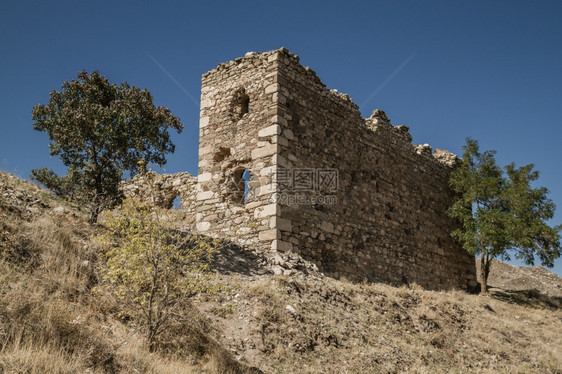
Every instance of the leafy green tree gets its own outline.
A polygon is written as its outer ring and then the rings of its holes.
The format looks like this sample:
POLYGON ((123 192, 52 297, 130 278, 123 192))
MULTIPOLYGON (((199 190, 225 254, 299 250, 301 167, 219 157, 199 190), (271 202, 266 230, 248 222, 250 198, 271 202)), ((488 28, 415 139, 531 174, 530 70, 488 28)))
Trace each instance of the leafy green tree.
POLYGON ((179 221, 176 216, 177 212, 161 208, 145 202, 138 198, 128 198, 123 202, 121 211, 107 211, 103 216, 103 224, 107 230, 100 237, 105 249, 106 264, 102 270, 104 281, 103 287, 107 287, 117 298, 123 314, 130 317, 144 327, 150 352, 156 349, 158 335, 165 330, 168 323, 186 314, 185 300, 197 293, 214 291, 209 282, 209 265, 219 240, 212 241, 189 235, 173 226, 179 221))
POLYGON ((478 142, 467 137, 461 165, 451 173, 450 185, 458 197, 448 211, 449 216, 458 219, 460 227, 452 232, 452 236, 460 241, 465 249, 471 253, 481 255, 481 289, 483 293, 487 292, 487 282, 491 264, 494 258, 510 259, 510 250, 515 251, 515 257, 530 265, 534 264, 535 256, 539 257, 543 265, 552 267, 554 260, 561 255, 559 236, 560 227, 552 228, 545 222, 554 216, 555 206, 547 196, 548 191, 545 187, 533 188, 530 183, 537 180, 539 175, 532 164, 517 168, 513 163, 506 166, 505 171, 498 167, 495 160, 495 151, 480 152, 478 142))
POLYGON ((81 196, 79 186, 79 179, 75 173, 69 170, 66 176, 60 177, 53 171, 47 168, 41 168, 31 170, 31 179, 39 182, 52 192, 58 197, 67 198, 70 200, 74 200, 76 196, 81 196))
POLYGON ((32 170, 32 177, 58 194, 65 195, 80 193, 82 197, 89 201, 91 213, 90 222, 95 223, 100 212, 117 204, 123 199, 118 187, 125 171, 135 174, 138 160, 143 159, 147 162, 162 165, 166 163, 165 154, 175 150, 170 138, 169 127, 180 133, 183 127, 179 120, 167 108, 155 106, 151 95, 146 89, 142 90, 127 83, 112 84, 96 71, 89 74, 85 71, 78 73, 78 80, 64 81, 61 91, 51 91, 48 105, 38 104, 33 108, 32 115, 35 130, 47 133, 50 139, 50 154, 60 156, 63 164, 69 168, 68 176, 60 177, 47 169, 32 170))

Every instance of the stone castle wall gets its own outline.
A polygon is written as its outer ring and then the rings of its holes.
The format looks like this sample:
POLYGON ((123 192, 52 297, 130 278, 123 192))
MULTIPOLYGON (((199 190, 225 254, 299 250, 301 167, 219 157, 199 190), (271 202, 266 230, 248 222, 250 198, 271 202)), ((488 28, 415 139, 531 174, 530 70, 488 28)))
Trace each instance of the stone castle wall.
POLYGON ((327 89, 313 72, 301 66, 295 56, 280 53, 279 80, 284 83, 280 93, 283 122, 283 133, 289 134, 287 141, 282 141, 279 153, 286 162, 282 165, 293 178, 293 185, 286 189, 286 194, 293 199, 293 205, 287 198, 280 208, 280 217, 290 223, 281 233, 282 248, 299 252, 302 256, 316 263, 324 273, 355 279, 363 278, 371 281, 410 282, 414 281, 428 288, 448 288, 466 284, 475 277, 474 258, 449 236, 455 223, 445 214, 453 199, 448 186, 448 180, 454 156, 440 150, 433 155, 429 146, 413 146, 407 126, 392 126, 383 111, 376 111, 366 120, 362 119, 358 108, 347 96, 327 89), (298 186, 297 174, 302 173, 303 169, 310 169, 316 185, 308 191, 298 186), (332 168, 338 177, 338 186, 322 186, 320 178, 332 168), (335 196, 334 202, 327 199, 320 204, 313 202, 326 195, 335 196))
POLYGON ((329 275, 357 280, 382 281, 395 283, 415 282, 432 289, 466 287, 468 281, 475 280, 474 258, 448 235, 455 224, 445 215, 453 197, 448 187, 448 178, 457 157, 443 150, 433 151, 428 145, 412 145, 407 126, 392 126, 383 111, 375 111, 369 119, 363 119, 356 104, 346 95, 327 89, 313 71, 300 65, 298 57, 283 48, 272 52, 248 54, 243 58, 220 65, 202 77, 199 161, 197 184, 191 178, 182 197, 185 209, 194 220, 193 225, 198 232, 231 240, 259 252, 297 254, 317 265, 319 269, 329 275))
POLYGON ((272 123, 276 105, 269 92, 276 79, 276 70, 268 61, 268 56, 261 54, 251 54, 243 58, 221 65, 214 70, 204 75, 202 79, 199 155, 198 191, 195 211, 198 231, 204 233, 233 240, 243 245, 264 251, 270 250, 272 241, 276 238, 275 220, 277 204, 271 202, 271 195, 275 192, 269 176, 275 168, 278 150, 276 142, 271 139, 267 141, 262 140, 263 130, 272 123), (249 179, 247 192, 244 179, 249 179))

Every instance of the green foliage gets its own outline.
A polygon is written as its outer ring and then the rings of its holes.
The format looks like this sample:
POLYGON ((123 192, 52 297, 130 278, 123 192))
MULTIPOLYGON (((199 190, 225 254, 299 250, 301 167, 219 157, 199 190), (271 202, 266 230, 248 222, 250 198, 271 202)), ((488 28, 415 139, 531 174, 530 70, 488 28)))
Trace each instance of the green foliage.
POLYGON ((559 237, 559 228, 552 228, 545 222, 554 216, 555 204, 547 197, 548 191, 545 187, 533 188, 530 183, 538 179, 539 173, 533 170, 532 164, 517 168, 513 163, 506 166, 504 171, 495 163, 495 151, 479 152, 478 141, 468 138, 464 150, 462 164, 451 174, 450 185, 458 197, 447 213, 459 221, 460 227, 452 232, 452 236, 459 240, 468 252, 482 255, 482 267, 483 291, 485 292, 490 263, 495 258, 511 259, 509 250, 515 250, 515 256, 530 265, 534 264, 535 254, 539 257, 543 265, 552 267, 554 260, 560 256, 561 252, 559 237))
POLYGON ((61 91, 51 91, 48 105, 38 104, 33 109, 34 130, 46 132, 50 139, 50 155, 59 155, 62 161, 69 169, 67 177, 59 177, 53 172, 45 169, 33 170, 32 177, 49 188, 53 188, 53 192, 64 195, 79 191, 91 202, 91 222, 95 223, 100 211, 114 206, 123 199, 118 187, 125 170, 135 175, 137 161, 143 159, 150 163, 166 164, 165 154, 174 151, 168 128, 181 132, 183 125, 167 108, 154 106, 151 94, 146 90, 142 90, 127 83, 112 84, 96 71, 89 74, 85 71, 78 73, 78 79, 63 83, 61 91))
POLYGON ((188 298, 199 292, 212 292, 213 288, 209 286, 209 265, 216 247, 220 241, 212 241, 189 235, 175 227, 177 221, 174 216, 175 212, 146 204, 137 199, 128 199, 123 202, 122 211, 107 212, 103 217, 107 232, 100 237, 107 249, 105 253, 106 265, 103 270, 105 285, 119 299, 123 313, 131 317, 146 328, 147 341, 150 349, 154 349, 158 336, 174 318, 182 317, 186 313, 185 302, 188 298))
POLYGON ((56 196, 73 200, 76 196, 81 196, 80 192, 80 180, 77 175, 69 170, 69 173, 63 177, 58 176, 54 171, 46 168, 32 169, 30 178, 36 181, 44 186, 56 195, 56 196))

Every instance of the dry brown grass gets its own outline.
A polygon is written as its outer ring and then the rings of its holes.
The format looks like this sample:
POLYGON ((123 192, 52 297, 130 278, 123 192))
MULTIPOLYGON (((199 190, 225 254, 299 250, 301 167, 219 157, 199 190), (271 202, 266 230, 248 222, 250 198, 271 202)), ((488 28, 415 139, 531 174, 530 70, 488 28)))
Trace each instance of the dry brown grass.
POLYGON ((7 372, 76 372, 77 368, 84 370, 88 368, 99 372, 112 359, 111 346, 96 327, 98 317, 91 312, 84 300, 89 299, 89 289, 92 282, 92 272, 83 263, 89 254, 80 247, 83 232, 77 232, 74 223, 63 216, 54 215, 50 217, 39 217, 28 220, 21 220, 16 216, 10 217, 17 225, 13 232, 14 236, 13 251, 6 251, 9 255, 4 258, 0 264, 1 272, 5 274, 0 287, 0 304, 4 306, 0 315, 1 347, 0 366, 7 372), (37 360, 33 360, 35 350, 37 354, 37 360), (46 370, 49 366, 53 366, 53 371, 46 370))
MULTIPOLYGON (((460 292, 442 292, 426 291, 415 285, 398 288, 380 284, 358 284, 319 277, 244 274, 244 268, 221 276, 216 280, 229 285, 229 289, 213 297, 196 299, 189 307, 192 318, 178 321, 169 327, 162 338, 159 352, 149 354, 134 322, 117 318, 119 305, 110 295, 93 292, 99 277, 96 271, 97 249, 89 239, 94 229, 87 225, 87 217, 67 205, 63 214, 52 211, 60 203, 51 198, 30 214, 25 205, 44 193, 12 179, 12 188, 23 190, 18 205, 4 198, 0 202, 0 373, 257 373, 248 366, 252 365, 270 373, 562 373, 562 311, 559 303, 532 292, 513 293, 497 292, 488 296, 475 296, 460 292), (296 312, 286 309, 289 304, 296 312)), ((0 196, 2 196, 2 176, 0 172, 0 196)))
POLYGON ((123 321, 118 318, 119 304, 108 294, 100 293, 96 285, 101 280, 98 271, 98 249, 91 239, 100 228, 87 225, 87 216, 67 203, 55 199, 33 185, 0 173, 0 373, 237 373, 247 372, 244 366, 238 363, 207 334, 204 318, 180 321, 171 326, 163 336, 163 345, 159 352, 150 355, 134 321, 123 321), (60 206, 65 209, 53 209, 60 206))
POLYGON ((65 373, 72 374, 85 371, 87 367, 83 364, 82 360, 70 357, 63 352, 57 349, 51 349, 46 346, 34 346, 32 343, 24 346, 13 345, 0 353, 0 366, 5 373, 27 373, 32 374, 55 373, 65 373))
MULTIPOLYGON (((391 373, 399 372, 430 373, 562 373, 562 311, 539 303, 523 305, 510 303, 489 296, 474 296, 460 291, 442 292, 425 291, 416 285, 398 288, 379 284, 354 284, 328 279, 320 280, 277 277, 273 279, 263 279, 246 288, 244 299, 258 301, 250 306, 255 316, 250 320, 253 330, 252 341, 260 352, 252 363, 269 372, 282 373, 391 373), (285 308, 290 304, 298 313, 294 314, 285 308)), ((240 317, 234 312, 233 319, 240 317)))

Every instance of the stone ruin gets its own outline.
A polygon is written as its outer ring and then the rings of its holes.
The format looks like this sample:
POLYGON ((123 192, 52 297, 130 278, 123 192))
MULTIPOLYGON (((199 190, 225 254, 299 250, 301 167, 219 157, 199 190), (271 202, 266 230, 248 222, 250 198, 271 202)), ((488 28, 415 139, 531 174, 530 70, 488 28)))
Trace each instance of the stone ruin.
MULTIPOLYGON (((395 284, 414 282, 431 289, 465 288, 476 280, 474 258, 449 236, 456 223, 445 215, 453 196, 448 186, 449 174, 459 160, 452 153, 426 145, 411 145, 412 137, 406 125, 393 126, 384 112, 376 109, 368 119, 362 118, 357 105, 346 95, 327 88, 310 68, 299 65, 299 57, 283 48, 265 53, 248 53, 242 58, 223 64, 202 76, 198 177, 184 173, 157 176, 156 185, 162 206, 170 207, 173 199, 179 196, 186 215, 186 223, 193 231, 215 237, 226 238, 252 251, 270 255, 296 255, 314 264, 326 275, 358 281, 380 281, 395 284)), ((126 192, 136 193, 143 188, 142 178, 127 183, 126 192)))

